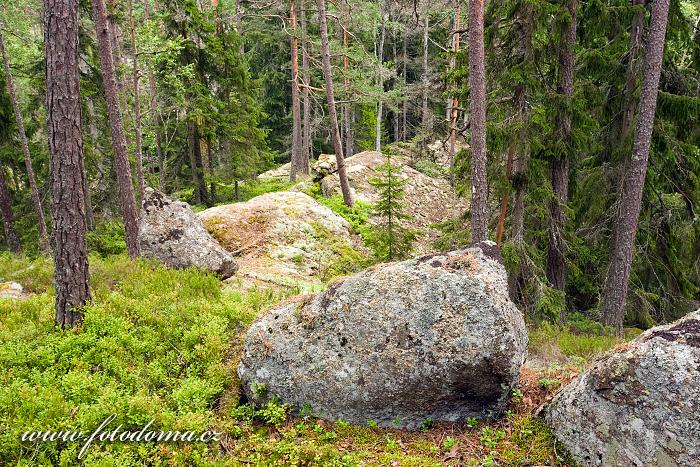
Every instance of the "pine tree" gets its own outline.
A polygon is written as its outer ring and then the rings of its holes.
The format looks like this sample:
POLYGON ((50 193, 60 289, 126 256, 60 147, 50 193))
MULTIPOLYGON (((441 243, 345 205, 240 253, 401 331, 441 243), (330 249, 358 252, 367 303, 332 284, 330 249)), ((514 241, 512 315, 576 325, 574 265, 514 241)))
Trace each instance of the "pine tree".
POLYGON ((380 175, 367 181, 377 190, 378 200, 374 206, 373 214, 379 218, 379 223, 372 228, 372 232, 368 237, 368 242, 374 251, 376 256, 382 260, 387 261, 402 259, 410 255, 413 249, 413 243, 417 236, 416 232, 403 226, 402 222, 412 218, 405 210, 405 206, 402 201, 405 194, 405 187, 407 180, 399 175, 401 166, 393 165, 388 153, 386 163, 375 168, 380 175))

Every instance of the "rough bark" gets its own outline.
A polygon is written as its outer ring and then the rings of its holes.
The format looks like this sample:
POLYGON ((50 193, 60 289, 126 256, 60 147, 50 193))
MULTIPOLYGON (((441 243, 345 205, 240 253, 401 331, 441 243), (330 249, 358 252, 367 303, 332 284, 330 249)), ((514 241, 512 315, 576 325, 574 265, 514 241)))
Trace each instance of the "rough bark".
POLYGON ((385 15, 383 11, 383 2, 380 1, 380 12, 381 18, 379 38, 377 46, 377 82, 379 94, 377 108, 376 133, 375 150, 379 152, 381 148, 383 101, 384 84, 382 74, 383 56, 383 52, 385 41, 386 32, 385 19, 385 15))
POLYGON ((666 30, 669 5, 669 0, 655 0, 652 5, 649 32, 644 63, 644 71, 640 99, 639 110, 631 159, 627 161, 627 168, 620 198, 610 262, 602 297, 602 308, 604 320, 615 328, 618 336, 622 334, 622 330, 634 247, 653 130, 658 90, 663 58, 664 41, 666 30))
POLYGON ((133 7, 132 0, 127 0, 127 4, 129 17, 130 35, 132 54, 132 82, 134 97, 134 129, 135 147, 134 152, 136 164, 138 191, 139 189, 139 199, 143 201, 145 194, 145 186, 143 166, 142 134, 141 121, 141 113, 139 79, 138 53, 136 41, 136 25, 133 7))
POLYGON ((302 163, 303 161, 302 173, 307 174, 310 172, 309 161, 312 155, 311 142, 311 104, 309 88, 310 82, 310 75, 308 49, 309 45, 307 33, 306 20, 306 14, 304 0, 302 0, 301 9, 301 19, 302 49, 302 73, 303 81, 305 85, 302 92, 303 102, 303 116, 302 139, 302 163))
POLYGON ((422 118, 421 127, 425 130, 429 129, 430 121, 430 116, 428 104, 429 80, 428 56, 429 48, 429 19, 427 13, 424 17, 423 34, 423 75, 422 79, 423 83, 422 96, 422 118))
POLYGON ((471 211, 472 241, 477 243, 487 239, 488 220, 487 203, 488 188, 486 174, 486 104, 485 100, 486 86, 484 55, 484 7, 483 0, 474 0, 469 2, 469 70, 471 134, 472 170, 472 188, 471 211))
POLYGON ((28 177, 32 200, 37 217, 39 233, 40 248, 45 252, 49 251, 49 243, 44 212, 37 186, 29 149, 28 142, 19 105, 15 91, 12 74, 10 69, 9 62, 2 35, 2 31, 0 29, 0 50, 2 54, 5 72, 7 90, 11 101, 14 113, 28 177))
POLYGON ((105 92, 115 160, 115 168, 119 189, 120 206, 124 223, 126 244, 129 256, 133 258, 139 256, 138 227, 138 220, 132 183, 131 170, 128 158, 126 137, 123 125, 117 89, 117 84, 105 7, 104 0, 93 0, 93 11, 102 72, 103 85, 105 92))
POLYGON ((623 94, 623 111, 620 136, 620 141, 625 141, 628 135, 632 120, 634 116, 635 105, 634 92, 637 84, 639 51, 641 44, 641 38, 643 30, 645 14, 644 8, 645 0, 633 0, 633 6, 636 10, 633 16, 630 33, 630 49, 628 54, 629 60, 626 72, 625 84, 623 94))
POLYGON ((82 308, 90 298, 86 233, 84 188, 84 171, 78 60, 79 56, 78 41, 78 0, 44 0, 45 18, 46 100, 51 176, 52 240, 54 251, 54 276, 56 300, 56 323, 62 327, 74 327, 82 321, 82 308))
MULTIPOLYGON (((568 202, 569 162, 569 153, 571 146, 571 113, 568 107, 558 111, 556 119, 556 130, 565 149, 552 164, 551 180, 554 198, 550 204, 550 221, 547 264, 547 277, 550 285, 559 290, 565 290, 566 280, 565 250, 566 248, 564 234, 566 218, 564 208, 568 202)), ((577 19, 577 0, 567 0, 566 7, 570 15, 571 19, 565 31, 559 56, 560 77, 557 92, 564 97, 567 104, 573 94, 573 83, 575 63, 575 51, 577 19)))
POLYGON ((322 65, 326 91, 331 130, 331 134, 336 154, 337 169, 342 193, 346 205, 352 207, 354 204, 346 172, 341 139, 338 124, 335 102, 333 84, 333 78, 330 57, 330 48, 327 28, 327 24, 325 0, 317 0, 319 20, 322 57, 322 65))
POLYGON ((296 0, 290 0, 291 57, 291 68, 292 78, 291 82, 292 104, 292 141, 291 160, 290 181, 296 181, 298 171, 300 171, 303 165, 302 158, 302 134, 299 83, 298 48, 297 21, 296 0))
MULTIPOLYGON (((448 153, 451 166, 454 166, 454 159, 456 148, 456 139, 458 110, 458 99, 456 95, 450 99, 450 118, 449 141, 449 148, 448 153)), ((453 50, 455 54, 460 51, 460 27, 461 5, 460 0, 455 0, 455 15, 453 39, 453 50)), ((451 67, 454 68, 456 64, 456 59, 454 56, 451 60, 451 67)))
POLYGON ((21 251, 21 244, 19 236, 14 225, 14 217, 11 204, 11 200, 9 191, 7 187, 4 168, 0 166, 0 213, 2 217, 5 236, 7 247, 11 252, 18 253, 21 251))

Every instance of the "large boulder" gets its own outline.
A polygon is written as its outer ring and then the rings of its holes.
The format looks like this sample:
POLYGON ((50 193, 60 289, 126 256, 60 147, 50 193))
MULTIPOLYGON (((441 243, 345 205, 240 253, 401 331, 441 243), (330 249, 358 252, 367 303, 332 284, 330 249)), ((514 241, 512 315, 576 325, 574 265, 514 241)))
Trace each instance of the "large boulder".
MULTIPOLYGON (((413 218, 401 221, 405 226, 423 233, 416 245, 418 254, 423 254, 433 250, 432 244, 440 235, 439 231, 430 226, 435 224, 459 217, 468 208, 468 203, 462 198, 458 198, 446 179, 429 176, 410 167, 406 159, 399 157, 392 157, 392 163, 400 167, 397 176, 406 180, 404 197, 402 201, 407 211, 413 218)), ((376 168, 387 163, 386 155, 375 151, 364 151, 346 159, 346 170, 351 190, 356 199, 371 203, 378 201, 379 195, 376 188, 369 183, 370 179, 382 176, 376 168)), ((327 196, 341 193, 338 174, 333 173, 324 177, 321 183, 322 192, 327 196)))
POLYGON ((563 389, 546 409, 546 419, 554 433, 581 465, 628 466, 656 465, 663 466, 697 466, 700 459, 700 309, 682 319, 669 325, 652 328, 627 345, 614 350, 595 361, 592 367, 563 389))
POLYGON ((237 275, 257 285, 309 287, 313 288, 321 285, 321 279, 337 261, 347 257, 358 259, 361 240, 352 232, 350 223, 303 192, 283 192, 265 193, 246 202, 217 206, 203 211, 199 215, 208 230, 224 248, 236 257, 241 267, 237 275))
POLYGON ((146 191, 142 206, 139 235, 140 248, 144 256, 156 259, 168 266, 175 268, 196 267, 215 273, 224 279, 234 275, 238 267, 233 257, 218 244, 207 231, 200 220, 187 203, 172 200, 160 192, 149 187, 146 191))
POLYGON ((275 397, 299 410, 306 408, 322 418, 349 421, 362 424, 375 420, 379 425, 416 429, 427 420, 456 422, 499 415, 506 405, 526 356, 527 334, 522 315, 508 298, 506 274, 491 246, 472 248, 374 267, 334 285, 313 298, 297 300, 274 309, 255 321, 246 335, 242 360, 238 372, 248 398, 256 402, 275 397))

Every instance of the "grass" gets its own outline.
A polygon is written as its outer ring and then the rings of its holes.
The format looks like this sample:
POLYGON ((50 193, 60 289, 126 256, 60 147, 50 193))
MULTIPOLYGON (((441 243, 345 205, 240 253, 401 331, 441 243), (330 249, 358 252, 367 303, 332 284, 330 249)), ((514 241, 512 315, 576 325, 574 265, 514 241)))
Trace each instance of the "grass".
POLYGON ((520 386, 514 393, 512 409, 502 419, 489 422, 472 421, 466 425, 426 424, 422 433, 319 420, 290 414, 278 403, 255 409, 240 402, 236 369, 240 357, 243 334, 256 315, 284 298, 271 292, 240 291, 223 288, 215 277, 198 270, 170 270, 148 261, 133 261, 121 256, 103 257, 94 253, 90 259, 93 303, 86 308, 84 324, 76 331, 62 331, 53 325, 52 262, 46 258, 33 259, 5 254, 0 257, 0 276, 23 283, 32 294, 25 300, 0 302, 0 465, 75 465, 82 443, 60 442, 35 443, 19 440, 23 431, 44 429, 93 431, 110 413, 118 414, 111 426, 122 425, 123 429, 138 429, 154 418, 154 430, 204 431, 211 428, 224 433, 217 443, 93 443, 83 459, 84 465, 385 465, 418 466, 441 465, 564 465, 568 462, 547 427, 532 414, 575 370, 564 366, 535 371, 524 370, 520 386))

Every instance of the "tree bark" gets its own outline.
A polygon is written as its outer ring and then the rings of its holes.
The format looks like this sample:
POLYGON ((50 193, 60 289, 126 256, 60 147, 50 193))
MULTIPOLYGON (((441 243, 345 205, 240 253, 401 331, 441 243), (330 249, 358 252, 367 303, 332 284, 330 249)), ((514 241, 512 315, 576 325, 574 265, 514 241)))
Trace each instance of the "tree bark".
POLYGON ((566 7, 570 16, 570 21, 565 31, 559 56, 560 77, 557 92, 565 97, 566 108, 558 111, 556 119, 556 129, 565 149, 552 164, 551 180, 554 198, 550 204, 550 222, 547 263, 547 276, 549 283, 552 287, 563 291, 566 287, 565 240, 564 236, 566 217, 564 209, 568 201, 568 188, 570 159, 568 153, 571 149, 571 112, 569 108, 569 102, 573 94, 575 59, 575 52, 577 17, 577 0, 566 0, 566 7))
MULTIPOLYGON (((456 139, 458 110, 458 99, 455 94, 451 99, 450 118, 449 141, 450 142, 448 151, 450 164, 453 169, 454 166, 454 159, 456 148, 456 139)), ((453 42, 453 47, 455 55, 460 49, 460 32, 461 0, 455 0, 455 14, 453 42)), ((456 65, 456 56, 450 62, 453 69, 456 65)), ((451 178, 454 178, 454 169, 451 172, 451 178)))
MULTIPOLYGON (((162 145, 162 137, 159 122, 159 111, 157 99, 156 79, 153 72, 149 69, 148 78, 149 82, 150 104, 152 123, 155 132, 156 154, 159 170, 159 178, 158 187, 161 192, 165 192, 165 186, 167 178, 167 168, 162 145)), ((144 20, 149 21, 149 0, 144 0, 144 20)))
POLYGON ((346 172, 341 139, 338 124, 335 102, 333 84, 333 78, 330 57, 330 48, 327 28, 327 24, 325 0, 317 0, 322 54, 322 66, 325 83, 331 131, 331 135, 335 149, 338 175, 341 189, 345 204, 350 207, 354 204, 346 172))
POLYGON ((472 166, 472 190, 471 211, 472 241, 477 243, 487 239, 488 220, 487 203, 488 188, 486 173, 486 129, 485 125, 486 115, 486 84, 484 56, 484 7, 483 0, 471 0, 469 4, 469 69, 470 102, 472 166))
POLYGON ((8 248, 11 252, 18 253, 21 251, 21 244, 19 236, 14 225, 14 217, 11 202, 11 198, 7 186, 4 167, 0 167, 0 213, 2 216, 4 230, 6 242, 8 248))
POLYGON ((291 83, 292 101, 292 142, 290 180, 295 182, 297 177, 297 172, 302 170, 303 165, 302 158, 302 134, 299 84, 298 49, 297 23, 296 0, 290 0, 290 7, 291 48, 291 67, 292 79, 291 83))
POLYGON ((310 84, 309 55, 309 43, 307 33, 306 14, 304 0, 302 0, 301 9, 302 52, 302 70, 303 80, 305 85, 302 92, 303 100, 303 116, 302 149, 302 163, 303 161, 302 173, 307 174, 310 172, 309 161, 312 155, 311 142, 311 104, 309 88, 310 84))
POLYGON ((46 99, 52 197, 51 201, 53 246, 54 250, 54 268, 56 323, 62 327, 74 327, 82 321, 82 308, 90 298, 87 245, 86 240, 84 168, 78 60, 79 56, 78 37, 78 0, 44 0, 45 21, 46 99))
POLYGON ((406 88, 407 82, 407 64, 408 58, 407 51, 408 35, 408 31, 405 29, 403 37, 403 50, 402 54, 403 58, 402 63, 402 82, 404 90, 404 97, 402 103, 402 123, 401 140, 405 142, 407 138, 408 132, 407 126, 408 100, 408 93, 406 88))
POLYGON ((643 30, 645 14, 644 8, 645 0, 633 0, 633 6, 635 10, 632 21, 630 33, 630 43, 629 58, 623 94, 623 113, 621 126, 620 141, 626 141, 634 114, 635 106, 634 93, 637 83, 638 68, 637 65, 641 43, 641 38, 643 30))
POLYGON ((145 186, 143 166, 142 134, 141 121, 141 110, 140 101, 139 78, 138 55, 136 40, 136 25, 133 7, 132 0, 127 0, 127 4, 130 24, 130 37, 133 56, 132 57, 132 81, 134 97, 134 125, 135 147, 134 151, 136 163, 137 177, 137 181, 139 192, 139 199, 143 201, 145 194, 145 186))
POLYGON ((377 82, 379 94, 377 108, 376 133, 375 150, 379 152, 381 149, 382 123, 383 101, 384 84, 382 75, 383 53, 386 33, 385 20, 385 14, 383 10, 383 2, 380 0, 380 12, 381 18, 379 40, 377 47, 377 58, 378 62, 377 71, 377 82))
POLYGON ((11 100, 16 122, 21 145, 24 157, 32 199, 37 217, 39 236, 39 243, 40 249, 47 253, 50 249, 43 208, 39 194, 30 154, 28 142, 19 105, 15 91, 12 75, 7 54, 5 47, 1 29, 0 31, 0 50, 2 54, 5 72, 7 90, 11 100))
POLYGON ((201 204, 209 205, 210 202, 203 171, 203 166, 201 150, 201 139, 198 124, 191 121, 189 130, 190 136, 189 148, 190 154, 190 162, 194 187, 194 203, 201 204))
POLYGON ((638 117, 631 159, 627 161, 627 168, 619 202, 619 209, 615 225, 610 265, 607 274, 602 297, 602 309, 604 321, 614 327, 618 336, 621 336, 625 312, 626 301, 638 222, 653 130, 659 83, 662 66, 664 45, 669 5, 669 0, 655 0, 652 4, 650 26, 644 62, 644 69, 638 117))
POLYGON ((425 130, 429 129, 430 122, 430 118, 428 102, 429 80, 428 56, 429 48, 429 20, 427 12, 424 17, 423 38, 423 75, 422 79, 423 83, 422 102, 422 118, 421 127, 425 130))
POLYGON ((120 202, 124 224, 127 249, 129 256, 133 258, 138 257, 140 251, 138 237, 138 220, 132 183, 131 171, 127 153, 127 144, 125 135, 117 90, 117 84, 108 26, 106 16, 104 0, 93 0, 93 11, 102 71, 103 84, 107 102, 107 107, 115 159, 115 169, 118 181, 120 202))
POLYGON ((343 105, 343 113, 345 133, 345 153, 349 158, 354 154, 354 144, 351 108, 350 99, 350 90, 348 73, 349 69, 348 42, 348 33, 347 28, 343 25, 343 40, 344 52, 343 59, 344 81, 344 88, 346 96, 346 101, 343 105))

